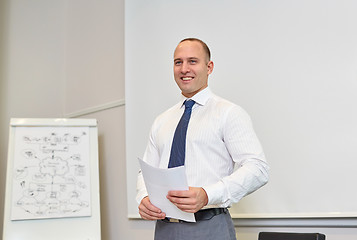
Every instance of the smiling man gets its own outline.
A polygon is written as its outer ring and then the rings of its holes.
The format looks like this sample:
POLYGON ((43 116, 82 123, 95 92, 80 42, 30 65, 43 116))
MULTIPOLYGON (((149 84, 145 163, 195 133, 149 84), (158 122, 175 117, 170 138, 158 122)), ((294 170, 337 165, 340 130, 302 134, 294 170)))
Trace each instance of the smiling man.
POLYGON ((210 50, 204 42, 195 38, 189 38, 181 41, 176 48, 174 54, 174 77, 183 97, 180 102, 157 117, 152 127, 149 141, 144 156, 144 161, 153 166, 163 168, 185 165, 189 191, 169 191, 166 196, 173 204, 183 211, 195 213, 196 223, 191 223, 166 217, 165 213, 151 203, 146 190, 142 175, 139 172, 137 188, 137 200, 139 204, 139 213, 143 219, 156 220, 155 239, 159 240, 168 239, 173 240, 202 239, 206 240, 213 239, 231 240, 236 239, 233 223, 228 208, 242 198, 264 185, 268 180, 268 168, 262 148, 254 130, 249 116, 242 108, 213 94, 208 86, 208 77, 212 73, 214 65, 210 58, 210 50))
POLYGON ((177 47, 174 54, 174 77, 177 84, 185 97, 190 98, 200 91, 208 87, 208 76, 212 73, 214 64, 210 59, 210 53, 208 49, 205 52, 203 45, 198 41, 191 41, 187 40, 180 43, 177 47))

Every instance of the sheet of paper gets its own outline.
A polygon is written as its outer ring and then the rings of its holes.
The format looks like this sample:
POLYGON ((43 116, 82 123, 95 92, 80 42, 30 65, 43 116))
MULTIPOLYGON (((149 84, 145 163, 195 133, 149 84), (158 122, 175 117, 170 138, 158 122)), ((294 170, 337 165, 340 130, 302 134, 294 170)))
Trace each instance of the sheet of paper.
POLYGON ((140 164, 145 183, 149 196, 151 203, 159 208, 166 213, 166 217, 172 218, 179 219, 190 222, 195 222, 195 218, 193 213, 188 213, 183 211, 179 209, 172 203, 166 198, 168 191, 173 190, 189 190, 184 166, 174 168, 164 169, 153 167, 143 161, 144 160, 139 159, 140 164))

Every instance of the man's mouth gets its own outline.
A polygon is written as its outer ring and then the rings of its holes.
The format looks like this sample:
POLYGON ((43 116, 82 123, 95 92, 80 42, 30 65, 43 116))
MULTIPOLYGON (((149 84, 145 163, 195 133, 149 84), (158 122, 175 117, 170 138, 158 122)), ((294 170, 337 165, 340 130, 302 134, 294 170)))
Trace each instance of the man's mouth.
POLYGON ((184 81, 189 81, 193 79, 193 77, 182 77, 181 79, 184 81))

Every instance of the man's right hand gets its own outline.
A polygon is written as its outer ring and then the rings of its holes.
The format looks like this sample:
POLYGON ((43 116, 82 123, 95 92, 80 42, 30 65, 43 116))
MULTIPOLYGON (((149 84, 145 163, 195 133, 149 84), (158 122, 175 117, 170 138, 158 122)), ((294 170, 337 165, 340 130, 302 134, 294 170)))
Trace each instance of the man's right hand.
POLYGON ((143 219, 149 220, 153 220, 164 219, 166 215, 158 208, 153 205, 150 201, 148 196, 144 198, 143 198, 138 208, 139 208, 139 213, 143 219))

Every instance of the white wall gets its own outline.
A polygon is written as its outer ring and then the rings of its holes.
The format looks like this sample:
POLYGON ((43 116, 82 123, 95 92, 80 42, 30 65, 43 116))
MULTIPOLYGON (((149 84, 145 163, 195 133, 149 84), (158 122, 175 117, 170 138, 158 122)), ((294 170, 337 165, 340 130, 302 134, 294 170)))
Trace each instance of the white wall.
POLYGON ((0 117, 0 207, 0 225, 3 226, 3 213, 7 156, 9 118, 14 117, 58 117, 62 116, 62 112, 64 96, 63 88, 64 72, 64 26, 65 22, 64 13, 64 6, 63 2, 51 2, 43 0, 35 1, 26 1, 12 0, 10 1, 0 1, 0 96, 1 100, 0 117))
POLYGON ((329 227, 329 239, 342 237, 346 225, 356 225, 356 219, 297 219, 296 217, 356 215, 357 192, 351 190, 351 184, 357 180, 354 170, 356 166, 355 158, 357 151, 354 147, 357 130, 354 126, 357 119, 356 111, 351 111, 353 103, 357 101, 355 93, 357 89, 356 78, 357 51, 356 16, 354 12, 357 8, 356 1, 319 0, 287 1, 282 0, 268 1, 216 1, 212 0, 196 1, 131 0, 126 2, 126 102, 128 189, 129 214, 134 217, 137 203, 129 201, 135 197, 136 176, 128 174, 138 171, 136 157, 142 155, 146 145, 151 124, 157 115, 179 100, 179 92, 172 77, 172 55, 177 42, 186 37, 197 37, 206 41, 211 48, 215 68, 208 83, 215 93, 244 107, 251 115, 271 167, 271 182, 260 190, 244 199, 230 210, 238 217, 264 216, 269 219, 236 220, 240 235, 253 240, 253 234, 245 234, 248 228, 257 233, 260 229, 255 226, 291 226, 285 230, 305 231, 304 226, 310 226, 310 231, 321 230, 321 226, 329 227), (281 219, 277 222, 270 219, 277 216, 291 219, 281 219))
MULTIPOLYGON (((357 80, 357 48, 356 16, 357 1, 324 1, 309 0, 297 1, 216 1, 212 0, 196 1, 183 0, 179 2, 154 0, 149 2, 142 0, 131 0, 126 3, 126 85, 127 153, 128 172, 138 171, 137 156, 142 156, 153 119, 160 113, 178 101, 180 95, 172 76, 172 60, 173 50, 179 40, 190 35, 204 39, 211 48, 215 69, 210 77, 209 84, 213 92, 243 107, 252 117, 253 123, 264 148, 271 170, 270 182, 260 190, 246 197, 231 209, 236 217, 335 217, 357 216, 357 192, 351 191, 348 183, 357 182, 357 176, 354 171, 357 167, 355 142, 357 133, 357 113, 351 110, 357 100, 357 80), (305 197, 313 195, 312 199, 305 197)), ((128 199, 134 198, 136 178, 128 174, 128 199)), ((128 211, 134 216, 137 206, 132 203, 128 211)))
POLYGON ((0 1, 0 230, 0 236, 2 236, 3 222, 3 209, 5 197, 4 195, 5 191, 6 167, 7 146, 8 122, 5 117, 7 113, 5 113, 7 106, 6 99, 7 101, 6 90, 6 76, 5 69, 7 42, 6 44, 7 26, 7 11, 8 7, 7 5, 7 1, 0 1))
POLYGON ((84 112, 90 112, 80 117, 87 118, 94 118, 98 119, 99 143, 99 156, 102 232, 102 240, 139 239, 152 239, 153 231, 153 222, 140 221, 127 219, 126 184, 125 141, 125 109, 123 105, 124 99, 124 1, 109 0, 103 1, 84 1, 67 1, 66 59, 65 104, 65 115, 75 116, 84 112), (103 110, 92 113, 90 113, 99 109, 103 110))
POLYGON ((124 99, 124 47, 124 16, 123 1, 108 0, 99 2, 95 1, 80 0, 78 1, 68 1, 66 11, 66 85, 65 114, 76 112, 80 110, 107 103, 124 99))
MULTIPOLYGON (((100 111, 81 116, 83 118, 98 118, 100 162, 102 240, 152 239, 153 231, 153 222, 127 219, 127 204, 126 194, 127 190, 125 152, 125 108, 122 104, 124 96, 124 0, 87 1, 5 0, 0 2, 0 195, 0 205, 3 206, 9 117, 52 117, 77 116, 84 112, 97 111, 99 106, 100 111)), ((355 239, 357 232, 356 228, 318 228, 238 227, 238 240, 256 240, 259 230, 321 231, 327 233, 329 240, 344 240, 355 239)), ((3 208, 0 206, 0 223, 2 224, 3 208)))
POLYGON ((9 0, 0 2, 0 112, 0 197, 0 221, 2 227, 5 185, 7 146, 9 121, 10 117, 62 117, 95 110, 102 109, 98 112, 83 116, 87 118, 97 118, 99 131, 100 166, 102 239, 108 240, 127 239, 144 239, 152 234, 152 222, 131 221, 126 218, 127 202, 126 204, 124 121, 125 108, 122 104, 124 97, 124 1, 39 1, 9 0), (103 106, 112 108, 102 110, 103 106))

